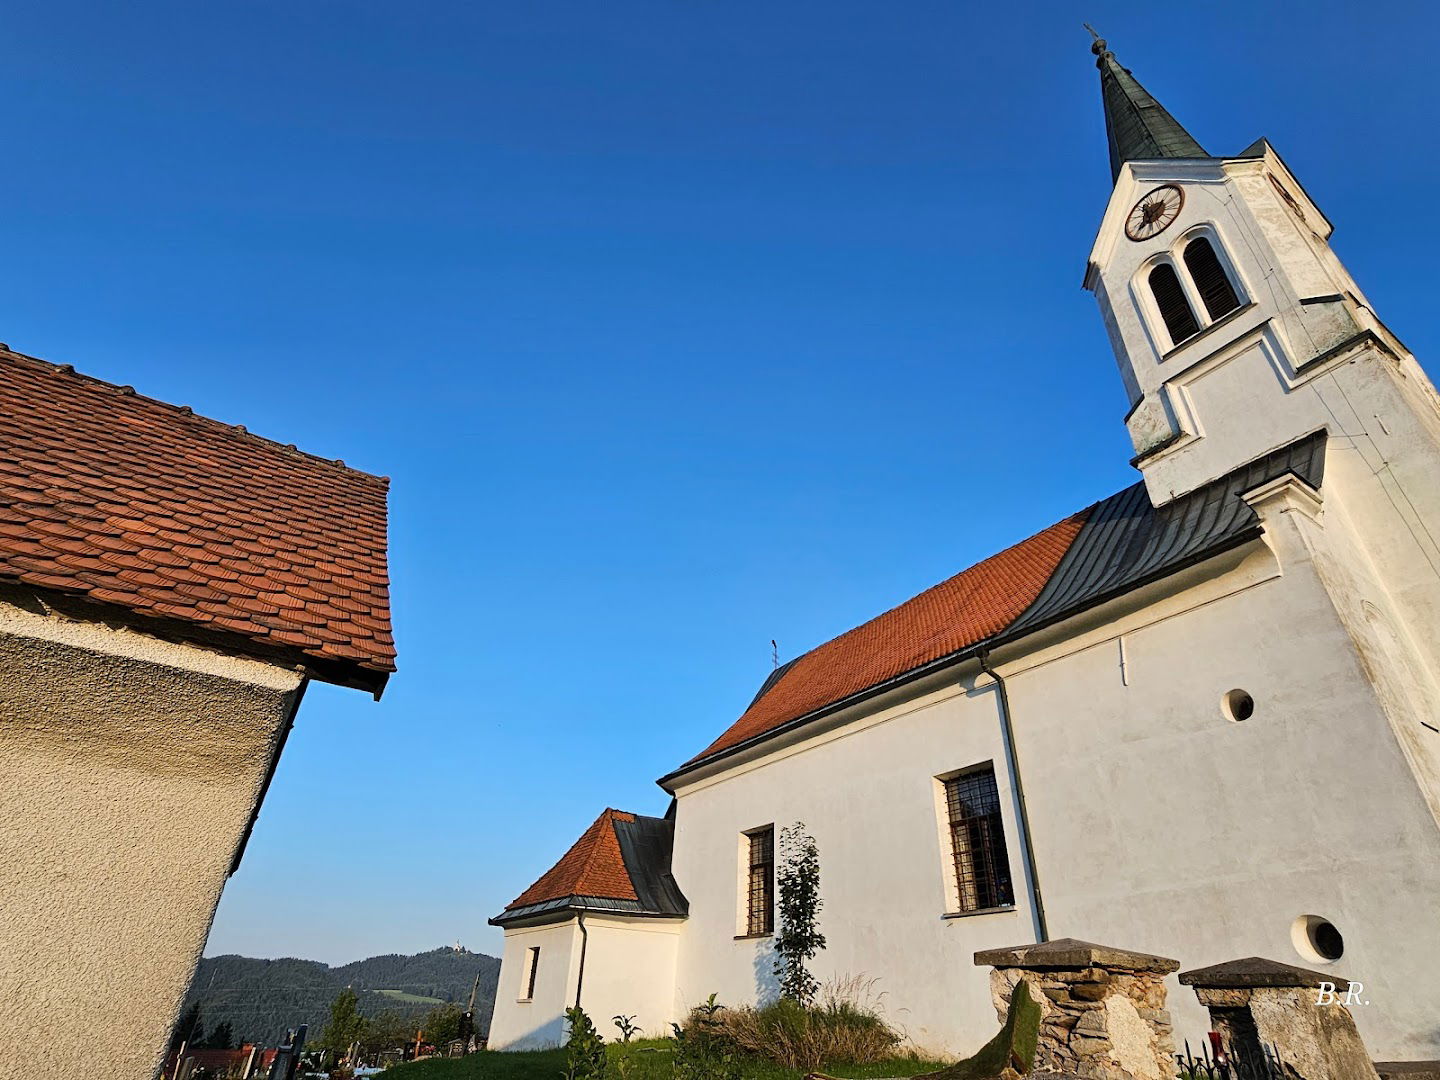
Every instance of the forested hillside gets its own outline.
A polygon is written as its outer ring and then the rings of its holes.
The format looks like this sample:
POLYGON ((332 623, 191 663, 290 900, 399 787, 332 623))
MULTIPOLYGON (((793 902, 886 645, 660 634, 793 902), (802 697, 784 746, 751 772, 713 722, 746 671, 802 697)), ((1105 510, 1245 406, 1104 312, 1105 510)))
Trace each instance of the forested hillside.
POLYGON ((269 960, 227 955, 202 959, 185 1002, 182 1017, 198 1002, 203 1032, 211 1032, 227 1022, 237 1044, 243 1040, 274 1046, 289 1028, 308 1023, 313 1037, 318 1037, 334 997, 348 985, 358 991, 360 1012, 373 1018, 390 1011, 418 1018, 445 1001, 466 1005, 477 974, 480 978, 476 1002, 476 1023, 481 1034, 488 1031, 500 961, 493 957, 451 947, 410 955, 386 954, 335 967, 314 961, 291 958, 269 960))

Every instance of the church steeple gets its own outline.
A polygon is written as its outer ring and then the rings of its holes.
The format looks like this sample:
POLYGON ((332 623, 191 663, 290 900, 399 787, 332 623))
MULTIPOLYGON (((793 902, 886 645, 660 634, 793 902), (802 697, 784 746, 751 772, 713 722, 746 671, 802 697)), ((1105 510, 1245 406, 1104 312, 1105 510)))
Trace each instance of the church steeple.
POLYGON ((1117 179, 1125 161, 1140 159, 1175 158, 1204 158, 1210 156, 1179 122, 1144 89, 1128 70, 1117 62, 1106 41, 1087 25, 1095 39, 1092 45, 1100 75, 1113 181, 1117 179))

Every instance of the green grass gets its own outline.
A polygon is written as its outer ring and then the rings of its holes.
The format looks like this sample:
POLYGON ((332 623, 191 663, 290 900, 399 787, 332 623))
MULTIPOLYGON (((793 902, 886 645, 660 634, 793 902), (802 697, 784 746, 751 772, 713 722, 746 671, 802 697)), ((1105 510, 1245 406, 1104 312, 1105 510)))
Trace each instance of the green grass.
MULTIPOLYGON (((540 1051, 484 1052, 457 1059, 434 1058, 395 1066, 385 1072, 380 1080, 560 1080, 564 1073, 565 1054, 562 1049, 540 1051)), ((630 1044, 626 1049, 635 1064, 630 1073, 631 1080, 672 1080, 670 1040, 644 1040, 630 1044)), ((828 1065, 824 1071, 834 1076, 850 1078, 908 1077, 941 1068, 941 1063, 899 1057, 893 1061, 859 1066, 828 1065)), ((742 1069, 743 1080, 800 1080, 805 1074, 756 1059, 747 1059, 742 1069)), ((622 1047, 610 1043, 607 1050, 613 1062, 622 1047)))

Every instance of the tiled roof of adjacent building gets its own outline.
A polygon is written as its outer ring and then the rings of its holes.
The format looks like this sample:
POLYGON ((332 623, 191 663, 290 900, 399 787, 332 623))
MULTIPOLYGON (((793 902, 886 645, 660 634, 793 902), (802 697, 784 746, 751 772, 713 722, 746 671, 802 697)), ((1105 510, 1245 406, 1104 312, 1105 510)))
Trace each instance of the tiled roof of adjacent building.
POLYGON ((511 903, 490 923, 500 925, 576 910, 608 911, 615 914, 684 916, 689 906, 670 874, 674 822, 607 808, 555 865, 511 903))
POLYGON ((0 347, 0 577, 123 612, 139 627, 169 637, 303 665, 317 678, 379 692, 394 667, 386 557, 386 481, 148 397, 0 347))
POLYGON ((1326 433, 1322 430, 1275 450, 1162 507, 1154 507, 1140 482, 976 565, 891 610, 773 671, 743 715, 704 750, 661 781, 662 786, 697 766, 847 705, 877 690, 1037 630, 1210 557, 1260 534, 1259 521, 1240 494, 1289 473, 1318 490, 1323 480, 1326 433))

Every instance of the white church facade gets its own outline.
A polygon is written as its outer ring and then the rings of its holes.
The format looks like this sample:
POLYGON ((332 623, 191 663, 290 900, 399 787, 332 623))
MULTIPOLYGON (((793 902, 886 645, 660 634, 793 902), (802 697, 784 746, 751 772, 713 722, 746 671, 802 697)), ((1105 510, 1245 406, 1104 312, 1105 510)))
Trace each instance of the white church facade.
MULTIPOLYGON (((1354 1011, 1370 1052, 1380 1059, 1440 1058, 1440 433, 1440 397, 1403 343, 1379 319, 1328 243, 1332 225, 1264 139, 1233 157, 1210 156, 1100 43, 1096 44, 1115 186, 1086 270, 1123 375, 1139 481, 779 668, 729 731, 659 782, 675 798, 665 819, 606 811, 557 865, 494 919, 507 938, 490 1045, 510 1049, 560 1041, 565 1007, 579 1002, 602 1027, 623 1012, 657 1035, 713 992, 723 1004, 753 1003, 773 994, 774 871, 778 831, 801 820, 819 844, 826 948, 813 965, 819 978, 863 974, 884 992, 887 1015, 919 1048, 972 1053, 996 1030, 985 971, 972 963, 977 951, 1069 936, 1176 958, 1190 968, 1255 954, 1364 982, 1370 1005, 1354 1011)), ((1193 995, 1170 986, 1176 1036, 1193 1040, 1209 1026, 1193 995)))

